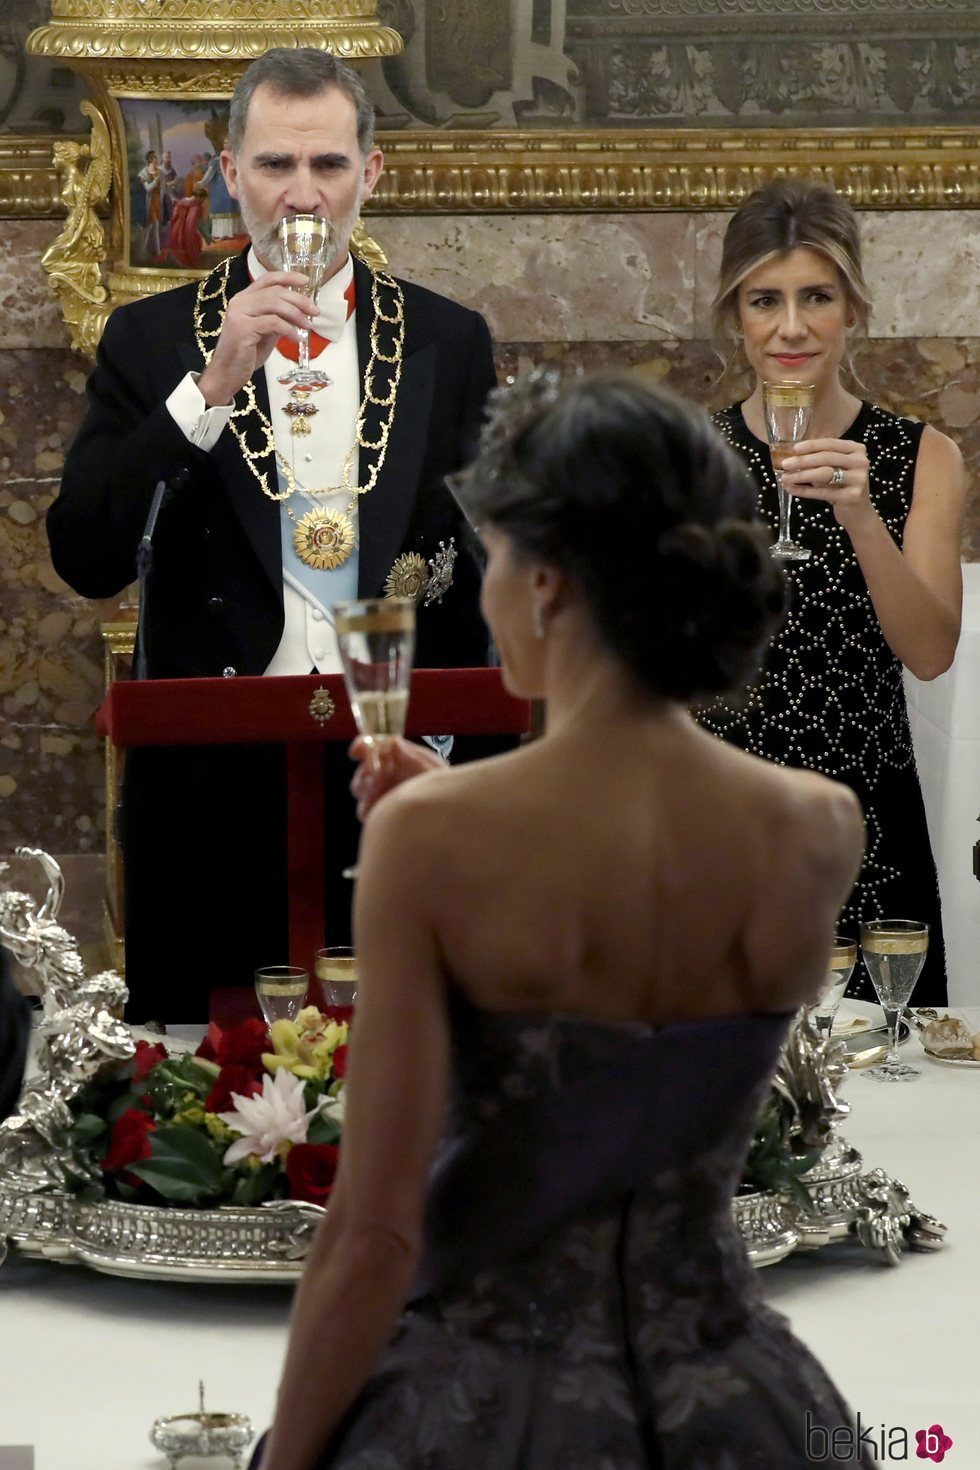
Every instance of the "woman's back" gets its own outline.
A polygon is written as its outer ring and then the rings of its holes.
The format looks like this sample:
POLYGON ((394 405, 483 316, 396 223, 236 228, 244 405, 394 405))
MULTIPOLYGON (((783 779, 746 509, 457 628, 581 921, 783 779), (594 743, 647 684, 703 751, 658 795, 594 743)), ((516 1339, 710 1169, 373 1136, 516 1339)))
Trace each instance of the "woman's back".
POLYGON ((666 710, 558 732, 540 744, 469 770, 402 788, 397 797, 409 805, 418 883, 431 892, 432 917, 448 972, 473 1002, 488 1009, 539 1009, 579 1013, 616 1021, 793 1009, 823 980, 824 953, 810 954, 813 919, 825 911, 824 934, 832 934, 842 873, 852 863, 858 819, 849 795, 822 779, 772 768, 702 733, 682 712, 666 710))

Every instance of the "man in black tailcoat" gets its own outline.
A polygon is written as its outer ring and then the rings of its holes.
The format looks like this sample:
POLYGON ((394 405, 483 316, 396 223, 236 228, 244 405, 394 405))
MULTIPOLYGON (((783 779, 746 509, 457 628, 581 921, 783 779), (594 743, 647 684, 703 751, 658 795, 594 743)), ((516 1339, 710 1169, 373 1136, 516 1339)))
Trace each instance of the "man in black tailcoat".
MULTIPOLYGON (((340 668, 330 610, 335 601, 393 593, 418 593, 417 665, 447 667, 485 663, 488 638, 478 610, 478 570, 461 544, 461 519, 443 480, 472 453, 494 374, 489 333, 480 315, 353 259, 347 245, 381 171, 370 103, 356 74, 323 52, 269 51, 246 71, 233 98, 222 165, 229 190, 238 201, 252 247, 195 282, 115 311, 108 322, 89 384, 89 413, 68 455, 60 495, 49 511, 48 531, 54 568, 79 594, 110 598, 135 579, 137 550, 158 481, 174 485, 157 521, 142 632, 149 678, 337 672, 340 668), (296 214, 330 222, 327 275, 315 298, 305 295, 307 276, 282 270, 278 223, 296 214), (295 365, 300 328, 310 328, 310 372, 295 365)), ((200 750, 139 750, 127 757, 123 809, 130 1018, 203 1019, 211 986, 250 983, 254 967, 287 959, 282 750, 227 746, 200 750)), ((333 856, 326 897, 328 939, 345 942, 351 890, 338 876, 356 846, 356 826, 347 793, 348 762, 335 750, 328 753, 327 785, 333 856)))

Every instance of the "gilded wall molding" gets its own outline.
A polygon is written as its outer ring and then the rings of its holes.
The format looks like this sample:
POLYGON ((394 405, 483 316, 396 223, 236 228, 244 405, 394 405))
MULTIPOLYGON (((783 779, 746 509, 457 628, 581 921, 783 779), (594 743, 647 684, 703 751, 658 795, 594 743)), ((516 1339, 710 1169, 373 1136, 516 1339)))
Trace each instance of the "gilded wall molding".
MULTIPOLYGON (((819 175, 846 194, 857 208, 980 208, 980 129, 834 129, 787 133, 777 129, 729 131, 720 129, 460 132, 424 130, 379 134, 387 164, 368 212, 383 215, 464 213, 688 211, 723 210, 735 207, 751 190, 779 172, 790 170, 819 175)), ((57 137, 12 137, 0 138, 0 218, 56 218, 64 213, 51 153, 57 137)))
POLYGON ((11 135, 0 135, 0 219, 30 219, 59 217, 65 213, 61 198, 61 187, 53 162, 54 142, 67 141, 82 143, 85 137, 58 134, 27 137, 11 135))
MULTIPOLYGON (((93 42, 100 45, 102 58, 108 61, 131 60, 177 62, 221 61, 232 53, 238 62, 246 63, 273 46, 296 47, 309 44, 308 23, 271 25, 243 38, 241 22, 201 23, 195 19, 191 30, 169 32, 162 47, 159 31, 152 23, 128 23, 117 31, 108 31, 104 23, 54 23, 32 32, 31 44, 35 52, 43 45, 45 54, 63 60, 85 62, 92 56, 93 42)), ((376 25, 351 26, 349 22, 324 19, 317 26, 324 47, 345 60, 357 61, 384 55, 396 55, 400 49, 400 38, 391 30, 381 31, 376 25)))

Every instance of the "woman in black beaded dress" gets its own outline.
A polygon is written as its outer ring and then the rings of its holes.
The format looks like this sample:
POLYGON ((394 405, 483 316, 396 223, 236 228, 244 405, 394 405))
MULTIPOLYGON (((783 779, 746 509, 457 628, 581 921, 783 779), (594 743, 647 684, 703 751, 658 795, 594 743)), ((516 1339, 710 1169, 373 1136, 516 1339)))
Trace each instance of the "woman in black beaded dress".
MULTIPOLYGON (((775 532, 778 522, 776 485, 766 438, 762 388, 764 379, 813 383, 815 391, 809 435, 785 464, 784 483, 792 493, 792 538, 812 552, 809 560, 787 563, 791 592, 789 617, 771 646, 764 670, 741 707, 711 706, 701 721, 733 743, 780 763, 816 770, 850 784, 861 800, 867 827, 866 857, 857 883, 841 917, 840 930, 854 933, 862 919, 906 916, 931 923, 930 953, 913 997, 918 1005, 946 1002, 946 978, 938 890, 907 718, 902 666, 926 681, 947 669, 956 650, 961 612, 960 530, 963 496, 962 461, 955 443, 933 429, 852 396, 840 381, 850 332, 867 324, 870 302, 862 271, 857 220, 848 203, 830 187, 808 181, 783 178, 754 193, 733 216, 726 233, 714 314, 720 335, 741 343, 757 381, 749 398, 716 414, 715 423, 748 463, 759 488, 760 508, 775 532)), ((874 999, 870 982, 861 967, 850 992, 874 999)))

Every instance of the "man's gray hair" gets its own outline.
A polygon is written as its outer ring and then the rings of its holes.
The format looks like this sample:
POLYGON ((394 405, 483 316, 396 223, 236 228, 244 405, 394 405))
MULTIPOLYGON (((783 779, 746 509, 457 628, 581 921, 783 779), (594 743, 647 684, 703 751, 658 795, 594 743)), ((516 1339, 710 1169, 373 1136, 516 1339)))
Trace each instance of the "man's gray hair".
POLYGON ((357 72, 329 53, 313 48, 273 48, 251 63, 239 80, 230 103, 227 147, 236 154, 243 144, 249 105, 256 88, 265 84, 283 98, 309 98, 335 88, 348 97, 355 108, 358 144, 363 158, 374 145, 374 107, 357 72))

